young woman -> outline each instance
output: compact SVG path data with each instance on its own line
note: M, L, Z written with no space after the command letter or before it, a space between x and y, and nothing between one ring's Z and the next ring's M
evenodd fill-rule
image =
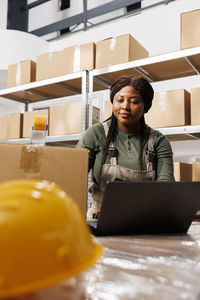
M88 129L76 147L85 148L89 150L89 170L92 170L92 185L90 189L92 196L92 205L87 214L87 218L97 218L100 210L101 202L101 197L104 190L106 181L113 180L129 180L142 181L146 180L151 181L174 181L173 168L173 153L168 139L160 132L151 128L145 124L144 114L148 112L152 104L154 92L152 87L147 80L142 77L124 76L116 80L111 87L110 98L112 105L112 116L102 123L95 124Z

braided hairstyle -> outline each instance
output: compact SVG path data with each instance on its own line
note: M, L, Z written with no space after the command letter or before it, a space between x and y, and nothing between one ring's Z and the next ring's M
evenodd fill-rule
M123 76L119 78L112 84L110 92L110 99L111 103L113 103L113 99L116 93L117 93L123 88L126 86L132 86L141 97L143 99L144 105L144 113L147 113L150 108L152 104L154 93L153 89L151 85L145 78L141 77L137 77L130 75L132 76ZM116 130L118 126L117 120L113 113L109 119L111 119L111 122L106 140L101 163L100 172L100 177L101 175L103 166L106 160L107 154L108 154L109 146L111 142L114 142L116 135ZM138 161L139 171L143 170L142 169L142 160L143 144L145 124L144 115L143 115L140 120L140 125L141 123L140 130L139 153Z

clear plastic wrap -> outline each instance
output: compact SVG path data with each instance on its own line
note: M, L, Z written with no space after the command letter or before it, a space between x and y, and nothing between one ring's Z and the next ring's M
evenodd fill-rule
M12 300L69 300L116 300L121 299L125 300L134 299L144 300L148 299L159 300L200 299L200 222L193 222L187 234L183 235L155 235L112 237L102 237L97 239L104 247L104 254L93 267L87 270L77 277L69 279L68 281L62 282L58 285L47 289L38 291L30 294L12 298Z

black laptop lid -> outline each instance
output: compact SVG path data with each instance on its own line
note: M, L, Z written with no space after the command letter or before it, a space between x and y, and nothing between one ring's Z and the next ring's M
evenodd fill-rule
M182 233L187 232L188 229L200 205L200 182L142 182L121 181L117 182L108 182L106 188L104 195L100 214L97 226L98 227L97 232L98 235L120 235L129 234Z

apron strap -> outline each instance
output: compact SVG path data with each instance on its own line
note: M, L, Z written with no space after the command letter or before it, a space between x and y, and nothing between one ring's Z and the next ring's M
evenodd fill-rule
M103 125L106 137L107 137L109 128L107 122L103 122L102 125ZM115 155L114 157L112 156L111 155L110 162L112 165L117 165L117 160ZM113 142L111 142L109 146L109 150L113 151L115 149L114 146Z
M148 145L147 153L145 155L145 159L147 167L148 172L153 170L153 159L154 155L153 150L153 145L154 129L152 128L150 128L150 132L149 136Z

